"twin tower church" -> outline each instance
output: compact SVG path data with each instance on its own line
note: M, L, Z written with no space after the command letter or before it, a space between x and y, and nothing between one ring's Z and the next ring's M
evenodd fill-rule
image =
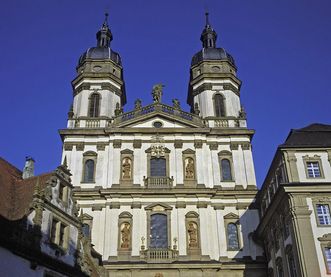
M60 130L63 146L63 160L72 174L71 178L76 199L94 248L102 255L103 266L110 276L149 276L153 277L180 276L265 276L266 266L262 246L255 241L253 234L259 223L259 214L255 199L257 189L251 147L251 140L255 131L247 128L245 112L240 101L241 82L237 75L237 68L233 57L224 49L216 46L217 34L210 24L206 14L206 23L200 38L202 45L201 50L192 57L187 102L191 110L183 111L178 100L174 98L172 107L162 103L162 84L155 84L152 90L151 103L144 107L137 98L133 111L123 112L127 99L120 55L111 48L112 34L106 19L97 35L97 45L86 50L79 59L76 78L72 81L73 93L73 104L68 116L67 128Z

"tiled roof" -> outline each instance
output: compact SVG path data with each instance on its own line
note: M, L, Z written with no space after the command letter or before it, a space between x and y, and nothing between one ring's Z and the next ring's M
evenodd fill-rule
M22 179L22 172L14 166L2 158L0 156L0 215L10 220L17 220L23 217L28 214L31 202L32 202L35 186L38 181L41 188L46 187L47 180L51 177L52 173L48 173L26 179Z
M326 147L331 146L331 125L328 125L315 123L300 129L292 129L289 134L284 144L280 145L280 147Z

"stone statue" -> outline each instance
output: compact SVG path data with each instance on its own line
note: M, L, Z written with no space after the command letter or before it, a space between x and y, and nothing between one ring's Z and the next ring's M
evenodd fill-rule
M135 105L135 110L138 110L142 108L142 101L140 99L136 99L134 103Z
M162 90L164 86L163 84L157 84L153 86L152 94L153 98L153 102L156 103L157 103L161 102L162 94L163 94Z
M190 158L186 159L187 163L186 162L185 173L185 178L188 179L194 179L194 162L192 158Z
M200 113L199 107L198 103L195 103L194 106L194 113L195 115L199 115Z
M123 176L122 174L123 179L130 179L131 177L131 160L129 158L125 158L122 165L122 170Z
M118 115L122 114L123 110L120 108L120 104L118 103L116 103L115 112L114 110L115 116L120 116Z
M180 110L181 109L179 100L176 98L172 100L173 105L174 109Z
M246 119L246 112L243 106L241 106L241 110L239 112L239 118L244 119Z
M195 223L191 222L190 221L188 230L189 240L189 247L192 248L197 248L198 246L198 238L197 229L195 225L196 225Z
M124 226L121 231L121 248L129 248L130 244L130 224L128 223L124 223Z

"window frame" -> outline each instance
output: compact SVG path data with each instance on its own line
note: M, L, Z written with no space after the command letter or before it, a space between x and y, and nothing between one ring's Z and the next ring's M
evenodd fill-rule
M326 227L331 226L331 218L330 207L330 203L320 202L315 202L313 203L314 207L316 222L318 227ZM320 216L318 212L318 205L323 206L327 206L328 210L329 224L324 224L320 222L319 217ZM324 216L328 216L326 215L322 215L324 220Z
M225 98L223 94L219 92L218 92L213 95L213 101L214 111L215 117L219 118L226 117L226 111ZM221 110L220 109L221 113L222 114L218 115L217 112L216 98L219 97L220 97L222 105ZM223 114L222 112L223 110Z
M242 251L243 247L243 243L241 235L241 231L240 220L239 216L233 213L230 213L224 216L224 226L225 230L226 238L227 251ZM228 226L229 224L233 224L236 226L237 234L238 245L238 249L230 248L229 245Z
M233 160L232 153L229 151L223 150L218 153L219 166L220 172L220 182L235 182L235 178L234 173L235 173L233 169ZM223 179L223 175L222 160L225 159L229 161L231 177L231 180L225 180Z
M65 251L68 249L69 241L69 234L70 226L62 222L59 218L55 217L53 217L51 223L49 233L49 240L51 244L51 245L55 245L61 249ZM63 227L63 236L61 236L61 227ZM55 228L54 226L55 223Z
M321 237L318 238L318 241L320 241L320 244L323 257L325 265L326 272L327 274L331 274L331 267L329 268L328 264L328 260L325 251L326 249L330 249L331 252L331 233L326 233L328 234L325 234Z
M314 212L315 218L316 223L317 227L331 227L331 209L330 211L331 205L331 197L316 197L312 198L312 204ZM317 210L317 205L328 205L329 210L330 224L320 224L320 223Z
M97 158L97 153L96 153L92 151L88 151L83 154L82 168L83 168L82 172L82 176L81 183L85 183L88 184L95 183L96 178L96 174ZM93 179L94 180L90 181L85 180L85 177L86 163L88 160L92 160L94 163L93 175Z
M151 216L155 214L162 214L167 216L167 236L168 242L167 250L171 249L171 210L174 209L170 206L162 203L155 203L157 204L153 204L146 207L145 208L147 215L147 233L146 231L147 236L147 240L146 245L148 250L153 248L150 248L151 238L150 240L151 232Z
M306 175L306 178L310 180L319 179L325 179L323 170L321 157L319 155L315 155L312 157L308 155L307 155L303 157L303 161ZM315 176L317 177L311 176L309 176L308 165L308 163L317 163L319 168L320 176Z
M88 104L88 112L87 116L91 118L95 118L100 117L101 98L101 97L100 93L94 92L90 94ZM97 103L94 103L95 101L92 103L94 96L97 96L98 98ZM91 111L92 105L94 105L93 113L91 116ZM96 108L97 106L97 110Z

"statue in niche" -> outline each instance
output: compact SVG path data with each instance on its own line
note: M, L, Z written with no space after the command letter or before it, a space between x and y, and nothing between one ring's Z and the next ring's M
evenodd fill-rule
M185 178L188 179L194 179L194 160L191 158L187 158L185 161Z
M135 107L135 110L138 110L142 108L142 101L140 99L136 99L134 103Z
M131 160L129 158L125 158L123 159L122 170L122 174L123 172L122 177L124 179L130 179L131 177Z
M127 223L122 224L123 228L121 230L121 248L128 249L130 245L130 224L126 222Z
M194 106L194 114L198 116L199 116L200 112L198 103L195 103Z
M181 109L179 100L176 98L172 100L173 105L174 109L180 110Z
M152 95L154 104L155 103L160 103L161 101L162 96L163 92L162 92L164 85L162 84L157 84L153 86Z
M188 230L189 240L189 247L192 248L197 248L198 246L198 238L197 227L196 223L192 222L189 222Z

